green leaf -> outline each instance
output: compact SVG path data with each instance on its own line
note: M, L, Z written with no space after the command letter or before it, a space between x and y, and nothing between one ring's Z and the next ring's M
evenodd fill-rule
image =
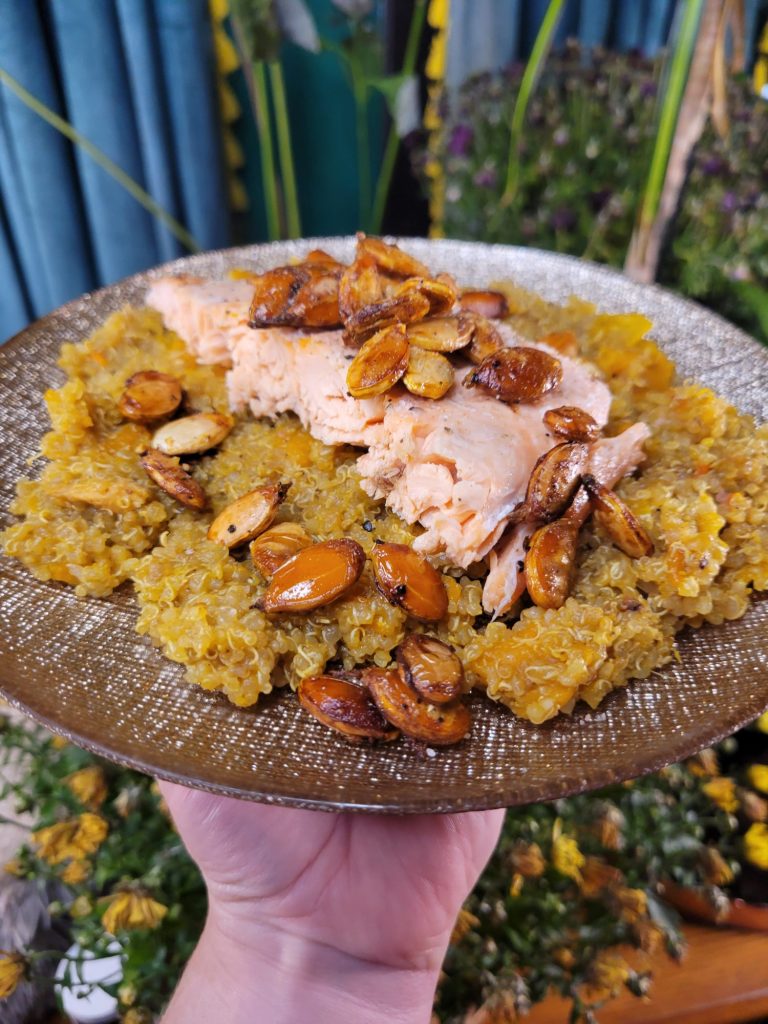
M385 101L395 126L398 137L402 138L418 128L420 123L420 102L418 77L414 74L397 74L370 79L368 83L370 88L380 93Z
M768 289L753 282L731 282L731 287L757 318L764 334L768 339Z

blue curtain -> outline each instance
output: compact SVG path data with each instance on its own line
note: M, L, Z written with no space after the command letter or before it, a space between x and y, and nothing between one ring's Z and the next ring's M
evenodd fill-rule
M207 0L0 0L0 67L97 146L189 230L202 248L220 248L230 242L229 211L218 114L213 43ZM79 147L71 145L5 87L0 86L0 341L32 320L74 296L185 252L176 238Z

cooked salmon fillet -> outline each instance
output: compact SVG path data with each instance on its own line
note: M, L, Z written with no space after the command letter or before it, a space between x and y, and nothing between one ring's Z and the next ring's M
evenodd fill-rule
M191 276L161 278L147 291L146 303L160 312L167 327L177 332L200 362L232 366L226 377L231 408L237 412L249 407L254 416L272 417L292 410L310 432L321 441L330 445L347 444L368 447L384 417L385 401L382 397L358 401L346 393L346 371L355 352L344 345L340 331L311 332L290 328L253 329L248 326L249 306L254 286L246 280L207 281Z
M239 333L250 332L248 325L248 310L253 287L247 280L208 280L191 274L160 278L151 285L146 296L146 304L160 311L167 327L177 333L200 362L206 364L229 363L232 340Z
M354 352L344 344L340 331L312 332L289 328L248 328L249 282L240 280L210 282L188 277L158 279L147 294L147 303L160 311L167 325L178 333L201 361L228 363L227 385L232 409L250 408L255 416L272 416L292 410L312 434L325 443L358 445L369 450L357 460L363 488L411 524L418 522L426 529L414 545L426 554L442 554L454 564L464 567L487 556L502 535L513 509L523 500L530 474L538 458L558 441L542 421L545 411L568 404L586 410L601 427L607 422L611 393L589 365L539 345L559 359L563 370L562 385L536 403L513 405L500 402L477 387L468 390L460 384L471 368L457 370L455 386L439 401L415 397L399 385L382 397L358 400L347 394L346 373ZM504 323L497 325L506 345L529 344Z
M490 553L489 560L490 570L484 584L482 599L484 610L495 617L506 612L525 590L525 581L523 570L527 542L538 526L530 522L520 522L513 526L495 549ZM644 460L643 443L651 435L647 425L638 422L616 437L599 439L591 448L585 472L589 473L605 486L611 489L625 476L636 468Z
M484 557L498 540L514 507L524 498L531 471L538 458L557 442L542 420L546 410L564 405L580 406L602 426L607 422L611 392L585 363L559 355L545 346L538 346L559 357L563 368L562 386L535 403L510 405L459 383L472 369L459 370L455 386L439 402L407 396L394 398L386 410L381 438L358 462L364 489L374 497L385 497L387 505L409 523L420 522L426 529L413 546L428 554L443 552L454 564L464 567ZM506 341L513 344L517 337L502 324L498 326Z

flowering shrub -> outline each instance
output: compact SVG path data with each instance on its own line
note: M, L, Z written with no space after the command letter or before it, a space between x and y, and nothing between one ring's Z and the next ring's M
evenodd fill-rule
M626 988L640 996L650 988L650 957L663 949L676 957L682 948L676 917L658 895L664 879L700 888L715 908L726 909L732 893L768 901L768 799L768 714L755 727L692 760L636 782L585 795L509 811L499 847L457 922L436 1003L437 1018L444 1024L503 1024L554 989L573 1000L573 1020L590 1020L593 1008ZM37 827L6 870L64 895L49 910L87 952L103 956L116 937L123 948L123 980L110 988L119 1001L125 1024L147 1024L160 1014L196 942L204 920L206 903L203 881L178 838L152 779L110 764L74 747L0 717L0 767L15 762L21 778L0 788L0 797L12 796L18 812L30 811ZM10 996L23 978L45 984L44 960L62 956L54 951L0 950L0 999ZM635 945L638 959L630 963L615 947Z
M450 237L528 245L575 255L620 267L624 263L656 131L655 106L662 61L594 50L588 60L574 45L549 60L530 104L519 155L520 165L517 190L508 205L500 203L508 154L511 116L523 69L516 65L497 75L480 75L469 80L450 103L443 103L442 223L435 227ZM729 83L731 135L724 141L708 126L694 151L692 167L662 260L659 281L711 306L768 341L768 197L763 186L768 172L768 103L755 96L746 77ZM437 155L430 149L429 159L417 149L416 164L434 166ZM434 189L435 174L424 178L429 189Z

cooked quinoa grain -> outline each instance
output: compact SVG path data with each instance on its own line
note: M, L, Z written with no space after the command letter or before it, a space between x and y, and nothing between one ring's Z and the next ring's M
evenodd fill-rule
M362 491L355 468L356 450L321 445L289 414L272 423L241 417L215 453L189 459L190 472L206 493L211 507L205 514L182 509L149 481L138 460L152 434L143 424L124 422L117 407L128 377L145 369L170 374L182 381L185 412L228 412L222 369L199 366L153 311L125 308L81 345L65 345L60 360L68 382L45 395L53 429L42 439L41 454L47 461L38 479L20 482L12 511L21 518L2 535L5 552L21 559L38 578L72 584L80 596L105 596L129 578L134 584L140 609L137 629L184 667L188 680L246 707L273 688L321 674L330 660L347 668L364 663L386 667L405 634L424 629L376 591L369 562L357 583L334 603L305 614L267 616L255 606L268 584L244 552L234 556L205 536L213 518L238 497L264 484L292 483L274 521L299 524L314 542L347 536L369 553L376 540L409 545L419 533ZM654 553L632 560L616 548L593 521L582 530L574 586L566 603L557 610L519 606L490 624L481 609L483 566L460 570L436 561L448 593L448 613L430 631L455 649L465 667L465 685L479 687L523 717L539 724L582 699L595 707L608 692L634 678L644 678L672 657L675 633L686 624L718 623L744 615L753 589L768 589L768 432L705 387L675 381L673 364L646 335L651 325L642 315L598 316L591 305L574 299L561 308L507 284L497 286L507 297L514 329L533 340L554 332L571 332L582 354L602 371L614 395L609 434L643 419L653 430L641 472L623 481L616 490L654 542Z

